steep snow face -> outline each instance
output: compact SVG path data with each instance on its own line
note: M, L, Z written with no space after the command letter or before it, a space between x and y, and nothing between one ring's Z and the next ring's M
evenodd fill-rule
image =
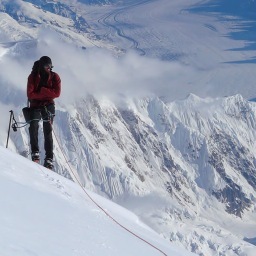
M181 148L182 153L189 162L198 165L196 181L198 185L214 195L222 202L226 202L226 210L231 213L241 216L243 211L251 206L250 199L253 195L255 188L255 173L254 175L255 163L254 151L255 145L255 104L244 101L240 95L237 95L223 99L216 105L211 102L206 104L196 100L191 96L186 100L187 107L184 106L185 111L180 111L180 106L175 104L172 107L172 113L179 111L180 115L175 115L185 126L190 128L190 132L182 132L182 142L178 144L174 142L177 148ZM244 180L246 184L242 184Z
M189 204L194 205L201 187L209 195L214 195L219 201L224 203L227 211L238 216L242 215L245 209L250 209L254 202L253 195L256 185L254 148L255 150L255 104L245 100L239 95L217 100L208 99L204 100L191 94L186 100L172 103L167 105L158 98L152 99L136 100L129 103L125 108L121 108L106 100L99 100L89 95L86 100L76 105L72 111L65 113L60 112L56 119L56 123L62 122L70 124L68 129L59 130L60 141L65 141L64 148L65 153L73 149L80 156L74 160L73 154L68 155L72 163L80 173L87 173L92 184L98 192L103 192L111 198L115 198L128 192L133 195L145 195L154 188L158 190L168 192L172 196L178 195Z

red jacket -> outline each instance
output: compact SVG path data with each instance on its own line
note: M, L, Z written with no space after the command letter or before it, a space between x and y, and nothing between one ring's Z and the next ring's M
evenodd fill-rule
M27 87L27 96L30 102L30 107L34 108L48 105L52 103L54 103L54 99L60 96L61 88L61 80L58 74L54 72L51 71L48 78L47 84L39 89L40 75L41 74L35 74L31 73L28 78Z

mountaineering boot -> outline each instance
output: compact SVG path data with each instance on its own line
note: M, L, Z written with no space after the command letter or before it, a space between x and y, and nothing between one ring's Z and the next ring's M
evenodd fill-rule
M53 160L50 158L46 158L44 161L44 167L45 167L51 170L53 169Z
M39 163L40 161L40 157L39 152L32 152L31 157L33 162Z

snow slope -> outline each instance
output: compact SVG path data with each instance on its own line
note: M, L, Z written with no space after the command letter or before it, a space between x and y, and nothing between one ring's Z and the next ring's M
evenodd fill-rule
M14 255L18 256L39 255L58 255L62 256L81 255L127 256L134 255L146 255L150 256L163 255L188 256L192 254L174 245L162 238L151 229L141 222L137 216L121 207L93 193L84 190L78 185L20 156L0 146L0 188L1 192L0 201L1 208L0 219L0 255L5 256ZM130 232L122 228L111 219L108 215L127 228ZM102 209L96 206L95 201ZM141 238L136 237L134 233Z

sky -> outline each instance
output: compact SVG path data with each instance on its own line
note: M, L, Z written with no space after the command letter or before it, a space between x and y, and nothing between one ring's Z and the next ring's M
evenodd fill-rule
M140 255L155 256L161 255L190 256L195 255L167 241L147 226L134 214L118 205L91 192L83 189L77 184L23 157L13 153L4 147L0 147L0 203L1 207L0 216L0 255L5 256L13 255L20 256L36 255L41 256L83 256L87 255L122 256Z

